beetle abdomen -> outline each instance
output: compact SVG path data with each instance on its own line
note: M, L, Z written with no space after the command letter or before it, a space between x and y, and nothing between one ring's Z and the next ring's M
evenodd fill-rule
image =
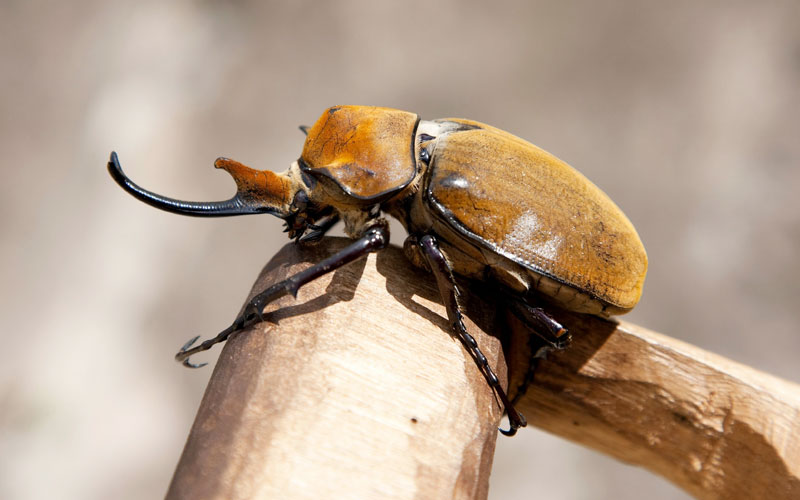
M479 128L445 134L439 138L433 152L427 177L425 197L434 211L464 236L534 272L569 286L609 306L610 312L618 313L630 310L639 300L647 267L647 257L638 235L629 220L605 194L581 174L549 153L508 133L479 123L457 120ZM532 279L532 286L557 299L554 286L537 286L538 281Z

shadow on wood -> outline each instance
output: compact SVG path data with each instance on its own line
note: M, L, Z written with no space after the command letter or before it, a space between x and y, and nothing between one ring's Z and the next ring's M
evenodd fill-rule
M167 498L344 498L486 498L501 407L470 357L450 334L433 277L410 266L399 248L391 247L364 261L353 263L300 289L297 301L288 296L267 307L267 321L231 337L221 353L168 493ZM800 438L800 387L675 340L631 325L553 310L555 317L573 332L573 346L539 363L535 379L517 405L532 425L658 473L699 498L800 498ZM513 393L520 385L530 364L529 332L498 304L488 305L475 294L466 294L467 325L502 380L507 372L498 339L484 332L500 332L504 337ZM285 246L265 267L251 295L341 249L349 240L329 238L312 247Z
M556 312L556 316L573 333L574 343L566 351L552 354L538 366L533 383L518 405L531 424L629 463L644 467L663 476L696 497L705 499L800 498L800 387L690 345L625 322L606 321L599 318ZM527 370L528 358L520 355L526 348L527 331L511 316L515 349L509 349L512 386Z
M361 262L351 264L300 289L297 300L287 297L267 307L267 321L234 336L225 345L211 379L169 491L167 498L282 498L289 493L292 498L485 498L501 410L472 359L448 332L446 315L431 277L412 269L399 249L392 247ZM264 269L253 293L324 258L350 242L342 239L328 239L313 247L286 246ZM469 321L467 327L475 336L492 365L496 367L501 344ZM482 318L490 317L491 310L484 310Z

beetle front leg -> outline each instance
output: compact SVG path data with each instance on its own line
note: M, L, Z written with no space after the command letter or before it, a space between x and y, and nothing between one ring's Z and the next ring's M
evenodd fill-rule
M373 226L365 232L363 236L345 248L325 260L270 287L266 290L258 294L249 301L244 310L234 321L231 325L216 336L203 342L195 347L191 347L199 337L195 337L186 343L174 357L177 361L190 368L198 368L203 366L207 363L197 364L189 362L189 356L210 349L213 345L226 341L232 334L242 330L251 325L263 320L262 312L265 306L283 296L290 295L295 296L301 287L319 277L378 250L385 248L389 242L389 230L385 224Z
M510 428L507 430L499 429L502 434L513 437L518 428L527 426L526 418L517 411L509 400L496 375L489 365L485 356L481 351L474 338L468 332L463 323L461 310L457 300L458 291L451 268L434 237L430 235L426 235L419 239L419 244L426 259L436 279L448 316L451 325L456 335L473 359L492 389L496 392L502 403L509 418Z

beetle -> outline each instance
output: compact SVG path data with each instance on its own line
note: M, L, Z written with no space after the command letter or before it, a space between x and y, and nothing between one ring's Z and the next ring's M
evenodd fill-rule
M633 225L609 197L576 170L549 153L509 133L475 121L463 119L421 120L416 114L388 108L361 106L335 106L324 111L313 127L300 127L307 135L300 158L284 173L253 169L231 159L218 158L214 165L232 175L238 190L230 200L215 202L188 202L168 198L139 187L123 173L116 153L112 152L107 169L121 187L144 203L178 214L209 217L269 213L284 219L289 238L302 242L318 240L340 219L353 243L323 261L257 294L228 328L215 337L193 347L199 336L188 341L175 356L187 367L198 367L188 357L226 340L233 333L262 320L263 307L280 297L296 293L305 283L389 245L388 224L382 213L398 219L409 233L403 250L412 263L431 272L435 277L451 327L505 407L511 427L500 432L510 436L527 423L523 415L516 411L476 342L464 326L455 275L499 284L514 312L545 340L549 349L564 349L571 339L568 331L534 303L551 303L570 311L606 317L631 311L640 298L647 268L647 254Z

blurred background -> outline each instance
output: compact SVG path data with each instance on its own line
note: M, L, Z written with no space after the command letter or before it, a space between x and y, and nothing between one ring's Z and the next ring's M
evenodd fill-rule
M415 111L425 118L459 116L486 122L534 142L578 168L611 196L637 227L649 253L650 269L641 304L627 319L795 382L800 381L800 266L800 4L796 0L751 2L562 1L310 2L103 0L52 2L6 0L0 4L0 210L0 336L0 498L134 499L163 497L212 369L186 371L173 362L173 353L189 336L214 334L235 316L262 266L286 241L276 218L192 219L159 212L122 193L104 170L110 150L116 150L127 173L141 185L177 198L207 200L228 198L235 190L229 176L212 168L215 157L229 156L257 168L284 170L300 153L304 138L297 125L311 125L326 107L336 104L370 104ZM530 428L513 439L498 438L490 498L629 499L672 499L686 496L662 479Z

